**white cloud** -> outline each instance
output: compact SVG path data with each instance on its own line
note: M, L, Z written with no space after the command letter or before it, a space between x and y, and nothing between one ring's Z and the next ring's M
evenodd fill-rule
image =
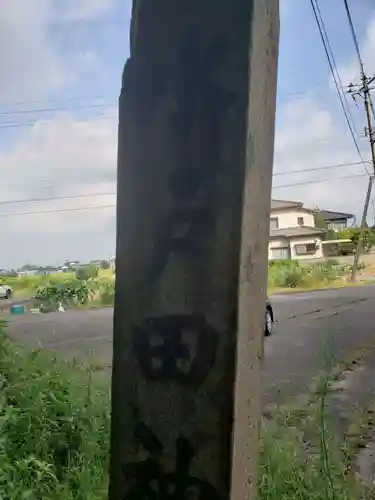
M4 131L0 140L0 230L2 249L0 267L21 264L25 261L45 262L68 258L88 258L113 252L115 240L114 208L95 210L96 206L115 204L115 196L101 193L114 193L116 188L117 110L105 109L93 118L78 118L68 113L48 114L48 120L40 120L40 114L14 115L0 117L1 128L10 121L25 127ZM80 84L83 76L95 69L98 63L98 55L78 36L82 29L89 38L88 22L100 18L116 5L116 0L2 0L0 22L0 100L2 111L8 107L13 112L25 108L42 108L44 104L35 105L37 101L43 102L51 96L60 95L71 83ZM38 202L4 204L5 201L72 196L81 194L94 196ZM73 42L71 50L58 43L70 33L77 34L81 51ZM9 214L29 212L51 212L29 215L9 216ZM90 210L57 212L66 208L78 209L94 207ZM36 120L34 126L28 127L29 123Z
M375 47L375 11L374 14L368 25L363 40L359 39L360 49L361 54L367 76L369 76L375 73L375 61L374 57ZM343 84L346 85L350 83L360 83L359 78L359 65L357 56L354 54L350 61L339 68L339 73L341 77Z
M350 135L345 126L334 120L329 110L324 108L316 101L309 99L298 99L287 104L280 112L279 120L280 124L276 132L273 192L273 197L302 201L308 206L335 210L352 213L358 216L362 210L367 184L364 167L360 165L344 166L330 169L303 171L327 166L345 164L359 161L358 154L355 149ZM369 157L367 143L363 147L365 159ZM315 180L325 180L326 182L314 183ZM346 180L339 177L354 176ZM286 174L291 171L297 171L297 174ZM282 188L277 188L277 186L289 186Z
M20 204L0 205L0 214L30 211L59 210L66 208L95 207L101 205L111 205L115 203L115 195L98 196L98 193L116 192L117 119L115 110L109 110L103 115L92 119L78 120L66 113L57 114L52 121L39 121L34 127L27 129L18 145L9 152L0 154L1 171L0 197L2 201L38 197L56 197L95 194L91 197ZM318 171L302 172L307 169L344 163L357 162L358 158L345 128L334 121L329 111L312 99L298 99L287 104L279 113L279 125L276 136L274 172L283 174L274 176L274 197L303 201L307 205L359 214L362 208L366 187L366 177L336 180L338 177L363 174L365 169L360 165ZM53 259L102 257L113 252L115 243L115 212L113 208L50 213L37 215L0 218L0 233L9 244L10 251L3 255L4 265L20 264L26 260L37 262L49 262ZM316 184L310 182L319 178L330 181ZM305 183L301 186L294 185L279 189L275 186ZM285 174L292 170L299 174Z
M298 170L299 174L287 175L275 175L273 186L296 184L288 187L273 190L273 197L299 200L310 206L352 213L360 220L367 188L368 178L362 165L358 165L306 172L302 170L356 162L360 160L337 99L332 83L326 88L333 100L328 99L326 107L318 101L309 98L292 100L279 111L279 122L276 134L274 173L284 173L291 170ZM373 55L375 51L375 12L369 22L363 37L359 37L360 48L366 72L369 76L375 72L375 61ZM344 86L350 82L359 83L359 71L358 60L354 51L352 57L339 67L339 73ZM357 137L362 154L365 159L370 159L368 139ZM363 124L362 108L352 108L355 118L362 118L354 126ZM372 224L375 214L369 213L368 219ZM316 183L311 182L320 179L328 182ZM333 112L337 103L338 114ZM368 164L368 169L372 171L372 166ZM348 179L338 179L348 175ZM298 183L307 183L299 186Z
M0 90L0 98L1 102L24 99L38 99L51 89L56 89L62 86L66 78L61 60L49 42L49 36L48 29L52 14L51 2L47 0L2 0L1 5L0 28L0 63L1 67Z
M0 229L2 248L0 267L21 265L26 261L45 263L68 259L100 258L113 253L115 242L115 220L113 208L6 217L1 216L19 212L59 210L115 204L115 195L98 196L97 193L107 193L116 191L117 110L109 109L101 112L101 116L79 119L68 113L59 113L49 120L40 120L32 127L17 130L18 143L7 145L7 150L0 151ZM273 197L300 200L307 205L360 214L366 189L367 177L336 180L338 177L361 174L365 171L361 165L308 172L301 171L318 167L359 161L345 124L336 122L331 109L312 99L296 99L279 110L276 139L274 172L284 174L274 176ZM42 99L50 92L62 88L74 78L78 80L82 73L74 74L66 72L67 54L62 55L51 41L51 26L88 21L97 18L111 9L117 0L2 0L0 24L0 101ZM372 55L375 50L375 19L369 25L361 47L368 72L375 69ZM89 46L85 52L68 55L70 64L74 58L74 66L94 67L99 62ZM45 197L73 196L78 194L91 194L96 196L32 203L1 205L1 201ZM354 59L341 69L344 84L359 73ZM317 179L331 180L323 183L309 183ZM368 144L363 142L364 153L367 158ZM296 169L298 174L285 174Z
M90 182L90 178L100 175L108 181L108 175L113 175L116 160L117 110L113 109L108 109L96 117L89 119L77 119L67 112L62 112L55 115L54 119L37 121L34 126L27 129L16 147L10 152L0 154L0 162L2 166L2 183L14 184L22 177L24 184L31 182L27 187L28 192L34 183L37 187L39 181L48 182L56 182L61 190L66 184L71 189L73 181L77 183L84 182Z
M89 120L78 120L66 113L58 114L52 121L40 121L26 131L22 139L15 148L8 152L0 154L1 175L0 192L0 234L9 247L9 252L2 252L2 261L1 266L14 265L15 253L22 261L47 262L53 255L64 259L66 254L72 258L80 254L88 257L104 251L104 257L114 249L115 237L114 208L96 209L97 206L115 205L116 199L116 186L117 122L115 110L109 110L105 115ZM7 201L24 200L32 198L52 198L73 196L73 198L35 202L3 204ZM31 215L1 217L1 216L34 211L56 211ZM76 209L85 207L95 207L91 210L57 211L68 208ZM84 195L80 198L75 196Z
M65 37L69 37L69 28L74 26L77 21L81 22L88 21L98 18L113 8L118 0L1 0L0 31L0 63L1 67L0 88L0 102L14 105L16 101L32 101L44 99L48 93L59 91L69 84L77 82L77 74L83 67L92 66L95 61L95 54L88 50L80 52L75 46L74 53L70 53L65 49L59 48L54 41L53 35L56 27L65 30Z
M116 0L64 0L61 6L63 10L62 14L64 20L78 21L95 18L107 12L112 9L116 2Z

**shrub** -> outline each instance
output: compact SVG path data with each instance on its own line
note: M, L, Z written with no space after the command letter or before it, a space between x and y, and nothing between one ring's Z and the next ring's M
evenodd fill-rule
M346 275L348 271L347 266L341 265L333 259L326 262L319 262L304 266L300 266L298 261L275 261L269 265L268 278L268 285L272 288L294 288L303 286L306 287L311 287L336 280Z
M326 262L327 265L335 266L339 266L341 265L339 261L335 259L328 259Z
M57 361L41 351L30 351L14 346L0 330L0 490L2 500L107 500L110 412L108 383L93 377L92 368L81 368L82 363ZM312 451L307 449L306 433L300 427L292 428L286 423L285 414L276 418L264 420L260 455L259 500L347 500L356 498L371 498L346 478L344 466L339 455L334 453L330 439L321 440ZM318 416L317 422L311 422L307 436L315 441L315 433L328 438L324 419L322 424Z
M357 246L361 231L361 229L357 227L349 228L344 230L339 233L339 239L350 239L355 248ZM375 230L371 228L365 228L363 235L363 249L365 253L369 252L371 248L375 245Z
M69 307L80 304L85 304L88 302L90 291L89 287L84 283L78 280L71 280L64 282L57 283L51 282L44 286L42 286L37 289L34 297L39 307L43 307L44 312L48 312L56 310L60 302L64 307Z
M109 414L107 385L103 388L96 383L94 391L90 369L83 369L71 362L59 362L40 351L29 352L10 343L4 334L0 333L0 378L2 379L0 413L0 495L3 500L102 500L106 499L109 435Z
M87 266L82 266L77 269L75 274L77 279L83 281L87 281L87 280L96 278L98 275L98 269L96 266L92 265L85 265Z
M114 281L105 280L107 281L102 280L99 286L99 299L101 304L104 305L113 305L114 303L115 291L115 285Z
M289 259L280 259L278 260L274 260L269 262L269 267L284 268L286 267L290 269L300 267L299 262L295 260Z
M293 269L289 272L285 273L284 278L284 283L279 286L284 286L288 287L293 288L303 285L304 279L304 273L302 269L299 269L295 268L297 269Z
M268 271L268 282L271 287L280 288L295 288L303 285L305 278L305 270L301 267L297 261L287 260L281 260L279 261L274 261L273 265L271 265Z

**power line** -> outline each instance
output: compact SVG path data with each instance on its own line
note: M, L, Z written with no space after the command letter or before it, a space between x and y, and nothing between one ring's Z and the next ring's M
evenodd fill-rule
M352 174L354 175L342 176L329 179L314 180L301 182L297 183L293 183L282 185L277 186L273 186L273 189L283 188L290 187L301 186L310 184L321 183L336 181L340 180L356 178L363 177L370 177L366 174Z
M371 98L370 101L370 105L372 112L373 117L375 120L375 111L374 106Z
M349 24L351 33L355 47L358 60L360 68L361 74L364 75L364 67L363 62L360 51L358 40L354 26L348 2L347 0L344 0L344 4Z
M360 230L350 277L351 281L355 281L360 255L362 251L369 205L370 203L375 171L375 146L373 137L372 122L372 115L375 115L371 99L371 95L369 87L369 80L365 74L363 62L361 55L358 41L349 7L347 0L344 0L344 5L356 51L359 64L362 83L362 88L356 93L364 98L364 103L367 121L371 151L373 169L374 173L369 179L360 226Z
M27 109L23 109L12 111L0 111L0 116L13 115L17 114L18 115L37 113L53 112L66 111L70 109L65 107L51 107L49 108L44 108L32 109L34 108ZM94 104L78 105L74 107L74 110L79 109L105 108L110 106L109 104L105 104Z
M274 177L297 174L342 168L362 165L361 161L357 162L351 162L329 165L318 167L314 167L303 169L288 170L281 172L273 172ZM47 188L61 185L61 180L52 181L44 180L31 180L26 183L16 184L0 184L0 188L20 188L31 185L38 185ZM87 176L77 176L67 179L63 179L70 182L83 180L87 180ZM16 203L27 202L30 200L26 199L26 200L9 201L5 203ZM115 178L111 179L108 178L103 181L98 181L98 183L103 182L116 182ZM87 196L96 196L94 193L93 195L85 194L83 195L77 195L78 197ZM53 197L51 198L43 198L43 200L54 200L57 198ZM111 192L109 193L100 193L104 195L116 194ZM72 194L69 198L74 198L77 196ZM370 163L368 160L366 163Z
M319 167L314 167L305 169L285 171L286 172L277 172L273 173L273 176L280 176L294 174L309 172L315 171L328 170L353 166L359 165L363 165L363 161L358 161L360 162L355 162L338 164ZM371 162L367 162L365 163L369 163Z
M83 96L67 96L62 98L58 98L37 100L26 100L0 101L0 105L7 107L15 105L22 105L39 104L64 102L68 101L87 101L91 102L100 100L109 99L114 102L118 99L118 95L111 96L102 94L97 95L81 97Z
M0 214L0 218L4 218L16 216L38 215L54 213L69 212L92 210L94 210L111 208L115 208L116 206L115 204L103 205L84 207L78 207L58 209L54 209L38 211L31 211L19 212L7 214Z
M347 97L343 89L344 87L338 69L333 52L332 47L321 11L318 1L319 0L315 0L316 4L317 13L320 20L323 33L324 34L330 56L341 91L341 95L342 95L345 102L347 112L353 128L353 132L355 129L354 120L351 111L350 107L348 103ZM357 138L359 133L356 133Z
M336 89L344 115L356 149L359 156L364 165L364 161L356 137L347 109L348 106L345 106L346 101L342 94L342 88L340 92L339 84L335 72L335 67L337 72L337 66L335 62L331 48L328 48L329 41L328 36L317 0L310 0L310 1L315 19L324 48ZM365 168L369 176L370 175L366 167ZM331 59L330 54L332 54L332 62ZM322 21L320 23L319 17Z
M5 205L25 203L49 201L56 201L66 199L70 199L87 198L97 196L103 196L116 195L116 192L107 192L103 193L98 193L78 195L44 198L33 198L18 200L11 200L0 202L0 205ZM50 213L57 213L69 211L97 209L102 208L107 208L117 206L113 204L114 205L103 205L95 206L54 209L35 211L30 211L5 214L0 214L0 217L3 217L21 215L41 214ZM367 177L367 174L354 174L352 175L344 176L327 179L323 179L300 182L276 186L272 187L275 189L291 187L300 186L318 183L335 182L341 180L363 177Z
M287 151L295 149L305 149L306 146L304 142L300 143L296 143L288 144L287 147L283 145L280 149L278 145L276 140L275 149L275 155L282 154L283 154L286 149L287 149ZM327 139L322 137L323 138L318 138L312 139L312 141L307 144L309 144L313 143L315 145L323 146L336 144L336 137L331 138ZM359 136L358 139L365 139L365 136ZM341 137L338 137L337 140L342 139L342 134Z
M0 201L0 206L15 204L28 203L38 202L53 201L84 198L103 196L116 195L116 192L102 192L100 193L88 193L76 195L58 196L50 197L34 198L30 198L15 200L10 200Z
M0 122L0 129L10 129L27 127L32 127L39 123L44 122L44 123L53 121L50 119L45 119L41 120L35 120L24 122ZM99 114L91 118L93 121L112 120L118 117L114 114ZM82 119L78 120L82 122ZM87 120L88 118L83 119Z
M68 181L69 183L73 181L87 180L87 176L77 176L53 181L49 180L31 180L24 183L10 184L6 184L0 183L0 188L24 188L25 186L36 185L47 188L57 186L61 186L62 181L66 182ZM113 171L114 178L110 179L110 178L98 180L97 179L97 183L108 182L112 182L110 183L116 182L116 171Z

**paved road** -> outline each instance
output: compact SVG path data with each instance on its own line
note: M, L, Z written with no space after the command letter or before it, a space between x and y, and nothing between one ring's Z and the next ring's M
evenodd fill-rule
M265 340L265 402L281 402L290 397L303 392L311 380L325 364L325 346L334 344L335 357L341 358L349 355L361 346L372 341L375 337L375 286L371 285L344 289L272 296L272 301L277 321L273 336ZM29 315L9 318L9 330L14 338L31 346L40 345L46 348L56 349L70 355L79 355L91 353L102 363L110 366L112 343L112 309L108 308L44 315Z

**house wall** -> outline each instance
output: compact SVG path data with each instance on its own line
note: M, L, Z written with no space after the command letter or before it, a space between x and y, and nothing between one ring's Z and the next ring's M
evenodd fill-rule
M272 238L269 243L268 250L268 259L270 260L274 259L274 255L273 254L272 249L284 248L288 248L289 250L289 254L288 258L290 258L290 244L289 239L285 238L276 239Z
M303 237L296 237L290 238L291 256L292 259L305 260L323 258L323 250L322 239L319 234L315 236ZM303 255L296 253L295 245L303 244L307 244L309 243L317 243L317 248L314 253L310 253Z
M347 228L347 219L343 218L345 219L339 219L332 221L326 220L327 229L331 230L340 231L341 231Z
M303 217L303 226L315 227L314 215L309 211L302 208L298 210L277 210L271 211L270 219L278 218L278 228L282 228L299 227L298 218Z
M269 243L268 252L268 260L275 260L273 249L284 248L289 248L289 258L299 260L313 260L323 258L323 249L322 240L319 234L315 236L304 237L282 238L272 238ZM310 243L317 243L317 248L315 252L302 255L296 253L295 245L302 244L307 244Z

